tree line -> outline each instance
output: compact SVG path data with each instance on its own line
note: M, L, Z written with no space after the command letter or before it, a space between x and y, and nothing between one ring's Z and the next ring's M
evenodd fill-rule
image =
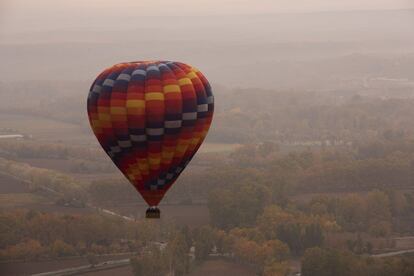
M34 260L70 256L84 256L91 254L118 253L136 251L152 241L163 237L157 225L144 221L126 221L115 217L96 214L73 215L46 213L29 210L17 210L15 211L4 211L0 213L0 259L5 260Z

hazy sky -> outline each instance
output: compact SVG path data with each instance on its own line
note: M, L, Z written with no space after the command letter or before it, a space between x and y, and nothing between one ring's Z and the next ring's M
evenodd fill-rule
M35 29L43 29L65 27L79 27L107 20L119 20L124 17L147 15L194 15L272 13L297 12L306 12L340 10L397 9L403 9L414 8L414 0L285 0L159 0L39 0L0 0L0 26L3 31L21 31Z
M134 11L144 14L160 14L171 13L178 14L197 13L202 14L209 13L245 13L268 12L302 12L328 10L373 9L402 9L414 7L413 0L309 0L138 0L74 0L1 0L0 2L4 2L7 12L24 12L46 13L50 11L61 11L65 10L72 12L82 9L89 9L90 14L95 14L101 11L105 10L114 12L125 11L132 7L138 9Z
M236 85L264 87L271 84L286 85L301 72L303 81L307 75L310 82L315 81L313 66L306 67L301 63L315 59L363 53L413 53L414 0L0 0L0 69L3 79L21 80L21 68L25 68L25 77L35 80L53 79L80 80L92 78L103 68L121 61L162 59L184 61L199 67L215 82ZM268 69L269 74L246 78L252 67L259 66ZM327 11L356 11L377 10L366 12L329 12ZM411 11L377 11L382 10L407 10ZM56 74L50 72L66 72Z

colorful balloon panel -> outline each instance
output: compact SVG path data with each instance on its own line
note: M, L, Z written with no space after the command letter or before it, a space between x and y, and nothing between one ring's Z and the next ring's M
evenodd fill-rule
M115 164L134 186L150 206L156 206L192 158L202 143L208 131L212 120L214 107L214 99L211 88L207 80L199 70L183 63L166 61L150 61L146 62L133 62L117 64L103 71L96 79L92 85L89 94L87 104L89 120L93 131L102 147Z

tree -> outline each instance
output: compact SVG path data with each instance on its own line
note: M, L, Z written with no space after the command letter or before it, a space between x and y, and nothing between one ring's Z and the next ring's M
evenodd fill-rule
M157 234L157 227L137 227L146 224L142 222L127 222L111 216L105 216L93 214L87 215L66 215L28 211L9 211L0 213L0 233L0 243L2 251L2 257L7 260L18 258L36 258L40 254L59 257L66 256L82 255L88 252L94 252L98 254L117 251L137 250L143 241L147 240L147 236L142 234L148 229ZM33 254L29 251L26 245L30 245L32 248L41 247L39 254ZM132 245L128 250L125 240ZM135 235L135 230L139 231L138 235Z
M194 230L194 236L195 256L196 260L201 261L206 259L212 250L214 246L214 233L212 228L208 226L204 226Z
M215 243L217 251L217 252L222 254L231 253L233 244L233 240L231 236L226 233L225 231L221 230L216 230L215 233Z
M301 254L304 248L304 245L302 235L302 229L300 224L296 223L288 223L286 224L282 224L278 226L276 230L278 239L279 239L289 245L289 247L293 254L297 255Z
M74 247L68 244L63 241L58 239L59 240L55 240L51 247L51 253L56 257L72 256L76 254Z
M39 241L30 239L29 240L17 244L7 248L6 251L6 256L7 256L12 259L21 259L32 260L40 258L45 252L45 250L42 246Z
M189 246L187 243L186 238L184 234L180 232L175 232L170 238L167 246L167 250L169 259L169 264L170 268L174 271L174 275L179 276L184 275L189 272L189 266L190 262L189 257Z
M289 275L290 271L289 265L288 262L284 261L285 262L276 262L276 261L267 265L264 269L263 276L285 276Z
M234 240L233 251L237 259L247 263L254 267L259 275L263 274L267 266L272 266L279 262L283 261L287 259L289 255L289 249L287 245L278 240L270 240L265 242L261 244L251 240L241 237L235 237Z
M288 259L290 252L289 247L284 243L279 240L270 240L263 243L262 247L266 252L266 263L270 263L283 261Z
M313 224L307 225L305 226L305 230L303 238L303 242L304 248L309 248L313 247L320 246L323 244L324 238L323 232L321 227L320 224L316 223L311 223Z
M264 261L265 261L265 257L264 254L261 254L260 249L261 249L260 245L253 241L245 239L246 238L235 239L234 248L233 247L234 253L237 258L254 266L260 271L262 270Z
M261 216L258 217L257 223L259 230L264 234L267 239L278 239L277 231L277 227L282 224L293 222L296 220L293 215L283 210L278 206L274 205L270 205L265 208Z
M367 211L367 205L365 200L360 196L356 194L350 194L338 200L338 204L336 214L338 223L346 230L353 232L358 231L362 231L366 229L366 225L367 219L366 215Z
M152 245L145 249L141 254L142 255L131 259L131 263L134 273L134 275L139 276L145 275L146 276L165 276L169 270L168 263L168 258L165 253L162 252L161 249L154 245Z
M368 231L375 236L379 236L382 237L390 235L391 231L391 207L388 195L380 190L375 190L368 193L367 198L367 216L369 220Z
M302 276L327 276L336 275L340 276L361 275L379 275L377 274L370 274L365 266L364 260L372 261L370 259L358 258L358 257L348 252L343 252L331 249L323 249L317 247L306 250L304 255L302 258ZM394 274L386 274L389 275L396 275Z
M212 225L222 229L226 229L227 230L236 227L242 227L253 226L256 221L257 216L263 212L263 208L270 200L270 193L267 187L254 183L249 182L236 185L229 188L222 188L213 190L210 194L208 204Z

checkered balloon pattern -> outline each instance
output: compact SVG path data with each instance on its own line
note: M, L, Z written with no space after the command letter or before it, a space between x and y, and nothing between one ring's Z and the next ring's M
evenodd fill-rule
M211 88L207 80L200 71L193 67L183 63L166 61L149 61L147 62L133 62L117 64L103 71L92 84L89 94L87 104L89 120L94 133L102 147L119 169L129 180L139 192L150 206L157 206L167 191L190 161L202 143L209 129L213 116L214 100Z

